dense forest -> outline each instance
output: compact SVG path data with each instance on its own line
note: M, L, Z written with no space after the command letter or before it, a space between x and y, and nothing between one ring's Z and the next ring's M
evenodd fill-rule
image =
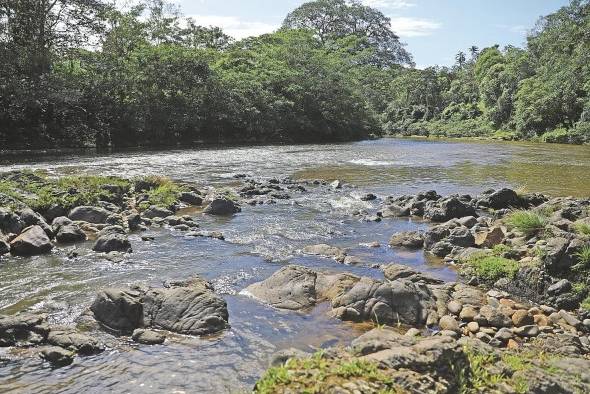
M288 15L278 32L236 41L216 27L200 26L164 0L146 0L121 9L104 0L7 0L0 3L0 149L55 147L110 147L155 146L212 142L301 142L354 140L382 134L476 136L578 143L590 141L590 1L578 0L539 21L529 35L526 49L512 47L470 48L467 53L458 53L456 66L415 69L412 59L386 15L357 1L319 0L306 3Z

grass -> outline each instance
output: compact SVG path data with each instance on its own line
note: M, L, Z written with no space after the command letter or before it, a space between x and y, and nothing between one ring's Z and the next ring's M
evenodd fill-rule
M466 262L467 266L477 277L489 282L496 281L502 278L513 278L519 270L519 264L517 261L508 259L492 254L484 252L473 254Z
M334 387L352 380L359 379L366 382L370 382L378 386L382 393L401 393L402 391L395 387L393 382L375 363L354 358L344 359L327 359L321 351L308 358L290 360L283 366L270 368L256 384L254 393L267 394L285 392L318 393L323 393Z
M582 223L576 223L574 226L576 232L580 235L586 236L590 236L590 224Z
M586 298L580 303L580 308L586 311L590 311L590 296Z
M573 270L578 272L583 271L587 271L590 267L590 245L584 245L586 246L582 247L580 251L575 254L576 259L577 258L578 262L576 265L572 267Z
M508 226L528 236L534 235L543 230L544 230L548 222L548 218L544 214L533 211L519 210L512 213L507 217L506 222Z

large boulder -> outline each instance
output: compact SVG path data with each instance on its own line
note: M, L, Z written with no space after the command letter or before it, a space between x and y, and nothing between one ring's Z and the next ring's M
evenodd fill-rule
M433 277L427 274L422 273L415 270L407 266L399 264L389 264L382 267L383 272L386 279L393 281L400 279L409 280L413 282L419 282L431 284L440 284L445 282Z
M243 293L279 309L298 310L309 308L322 301L329 300L343 293L354 285L360 278L347 274L336 274L332 275L321 273L305 267L294 265L290 265L282 268L264 281L253 284L246 288Z
M93 247L93 250L100 253L121 252L127 252L131 251L131 245L123 229L118 226L109 226L99 232L98 237Z
M522 202L517 193L513 190L507 188L503 188L503 189L495 191L491 191L484 195L478 202L478 206L495 209L517 208L522 206Z
M212 201L209 204L205 209L204 213L212 215L225 216L232 215L241 211L241 208L235 203L233 201L226 198L217 198Z
M30 226L37 225L41 227L45 232L50 239L55 235L52 229L47 223L43 217L29 208L26 208L20 211L20 217L27 227Z
M411 249L417 249L421 248L424 244L424 235L417 231L411 231L407 232L403 232L395 234L392 236L389 242L389 245L395 247L401 247Z
M49 252L52 250L53 246L49 238L42 227L36 225L27 228L17 237L10 242L11 253L16 256L31 256L44 254Z
M201 196L194 192L182 192L180 195L180 201L194 206L199 206L202 204L203 200Z
M149 219L160 218L165 218L173 215L174 213L170 210L166 208L155 206L150 206L149 208L142 213L142 216Z
M19 216L9 210L0 208L0 232L7 234L17 234L21 233L26 226Z
M22 313L14 316L0 316L0 347L22 345L27 346L42 343L46 339L49 332L49 328L47 324L45 315L30 314L26 313Z
M198 277L189 281L169 283L163 288L107 289L100 292L90 308L96 319L108 328L125 333L130 333L139 328L151 328L165 330L188 335L205 335L215 333L228 327L228 314L226 302L214 293L211 285Z
M95 224L104 224L112 213L105 209L100 207L86 206L80 206L80 207L73 208L68 216L70 220L77 221L82 221Z
M66 244L84 241L87 239L86 234L81 230L79 226L66 217L59 217L54 219L52 226L53 230L55 234L56 241L59 243Z
M469 216L477 216L475 209L473 206L462 201L457 197L450 197L440 202L427 202L424 214L424 218L436 222L445 222L455 218L461 218Z

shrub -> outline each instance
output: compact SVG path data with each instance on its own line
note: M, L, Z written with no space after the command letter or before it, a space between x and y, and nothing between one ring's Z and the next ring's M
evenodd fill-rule
M512 278L518 273L519 265L517 261L508 259L491 254L485 253L478 253L471 256L467 261L468 267L472 269L474 273L477 277L491 282L503 278Z
M543 230L546 226L548 221L547 217L540 213L532 211L519 210L514 212L507 217L506 222L510 227L515 229L528 236L535 234Z
M570 142L570 134L567 129L563 128L559 128L549 132L543 134L541 138L543 142L550 143L566 143Z

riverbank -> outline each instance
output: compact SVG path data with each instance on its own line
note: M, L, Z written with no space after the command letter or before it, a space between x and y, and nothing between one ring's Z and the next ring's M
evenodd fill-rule
M361 248L345 248L333 243L309 243L297 253L333 263L329 266L270 265L266 279L237 287L239 298L284 311L297 311L304 315L321 305L327 318L376 327L352 342L349 350L324 350L309 359L304 353L285 350L274 358L275 365L256 386L259 392L280 392L327 384L331 387L366 388L368 392L401 389L417 392L428 388L435 391L489 389L535 392L528 379L542 373L540 384L566 389L587 389L585 356L590 350L586 283L579 279L587 277L590 220L589 199L560 198L500 189L473 196L461 195L441 196L436 191L402 196L381 196L371 193L358 193L358 202L371 202L375 208L349 211L349 219L362 222L368 237L383 223L424 221L422 230L391 231L388 249L436 256L449 266L456 266L464 279L457 282L405 266L364 256L362 250L381 250L377 240ZM353 193L355 188L340 181L253 178L245 174L235 174L233 186L220 188L152 177L136 178L73 176L56 178L40 172L16 172L2 174L3 207L1 225L5 252L0 269L27 262L21 256L54 254L70 263L89 253L109 260L116 267L129 262L146 241L160 250L166 246L150 236L150 228L181 234L185 239L207 237L230 248L219 228L205 228L209 216L225 221L240 221L244 210L256 210L260 222L274 205L294 202L311 192L316 198ZM177 334L200 337L232 335L233 310L219 284L186 275L161 277L158 284L129 281L115 282L91 291L91 298L69 325L57 324L43 312L20 307L4 309L0 333L2 344L13 350L11 364L39 355L55 366L63 366L119 348L130 340L141 346L175 347ZM563 367L564 358L581 368L572 370ZM501 360L507 368L498 372L492 360ZM548 352L562 356L535 360ZM292 357L301 359L279 366ZM324 378L305 379L316 374Z

